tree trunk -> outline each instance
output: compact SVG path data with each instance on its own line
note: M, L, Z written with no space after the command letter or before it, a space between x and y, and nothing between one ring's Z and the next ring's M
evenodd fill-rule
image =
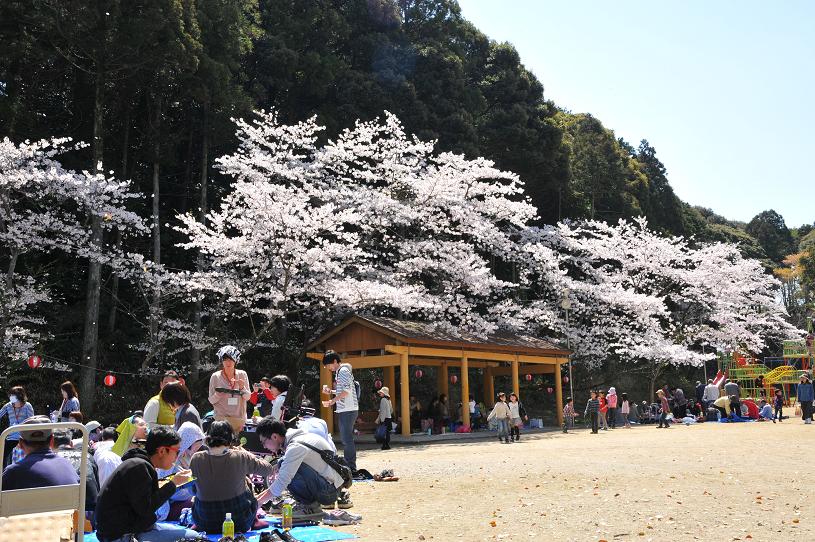
M160 151L160 139L159 135L161 119L161 97L159 93L155 100L155 115L153 127L154 146L153 151L153 172L152 221L153 261L156 265L160 265L161 261L160 195L160 165L159 161ZM160 279L156 278L154 285L150 313L150 330L151 346L150 351L143 365L144 368L153 357L159 357L159 344L158 329L161 310L160 304L161 288Z
M86 297L86 308L81 363L83 364L80 380L80 386L83 399L83 405L88 405L84 412L89 415L93 413L95 393L95 379L98 362L98 327L101 280L101 262L90 260L88 270L88 279ZM104 133L103 134L105 73L101 69L96 72L95 85L94 116L93 143L92 147L93 161L93 172L102 173ZM101 216L95 210L91 210L91 229L92 243L98 246L102 245L103 232L101 220Z
M116 325L119 285L119 279L118 275L114 274L112 279L111 292L111 304L109 312L107 327L107 334L109 338L114 333ZM124 121L124 130L122 148L121 179L126 181L127 177L127 170L129 146L130 118L130 109L129 104L126 107ZM117 253L122 247L122 234L120 230L117 230L115 242L115 249Z
M209 142L208 124L209 108L205 102L203 113L202 130L202 150L200 188L199 211L199 220L202 224L206 224L207 204L208 158ZM193 347L191 354L191 374L194 381L198 378L200 366L201 354L201 349ZM193 319L196 333L200 335L203 329L202 314L202 300L198 299L195 303ZM196 268L199 271L203 270L204 262L203 256L200 252L197 256Z

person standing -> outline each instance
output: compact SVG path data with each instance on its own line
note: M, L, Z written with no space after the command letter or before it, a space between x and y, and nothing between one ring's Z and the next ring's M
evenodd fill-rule
M520 435L520 429L523 425L523 422L528 419L526 412L519 400L518 396L514 393L510 393L508 405L510 409L510 434L511 432L510 438L516 442L519 441Z
M679 420L683 419L686 415L688 402L682 389L677 387L674 391L674 417Z
M597 397L599 404L598 414L599 420L599 427L604 430L608 430L607 414L608 410L608 405L605 392L600 391Z
M657 395L660 402L661 407L661 411L659 419L659 423L658 428L670 428L669 422L667 418L668 413L671 412L669 403L667 398L663 390L658 390Z
M718 386L715 385L713 379L708 379L708 384L705 386L702 399L702 403L703 409L706 413L711 404L719 398L720 394Z
M584 412L584 416L590 416L591 422L591 434L597 434L599 429L598 425L600 405L597 392L592 391Z
M0 410L0 420L4 416L8 416L9 425L12 426L21 424L26 420L34 416L34 411L32 406L27 400L25 389L21 386L14 386L9 391L9 400ZM20 432L9 433L6 439L3 457L3 468L9 465L13 451L18 445L20 438Z
M179 378L176 371L170 370L164 373L160 382L160 387L159 392L150 399L145 406L143 418L147 423L150 430L159 425L174 427L176 419L175 413L170 405L161 398L161 392L167 384L178 382Z
M270 388L271 382L271 378L267 376L263 376L259 382L253 385L253 391L249 400L250 404L257 407L262 417L270 416L272 412L273 404L275 398L274 394Z
M421 430L422 414L422 408L421 404L416 396L410 396L410 416L411 430L416 431Z
M608 406L608 412L607 414L609 427L613 429L616 428L616 417L618 405L618 398L615 387L610 387L608 393L606 397L606 401Z
M488 417L488 421L495 419L498 427L498 438L500 443L503 439L504 443L510 443L509 428L511 417L511 413L509 407L506 402L506 397L504 392L499 392L497 397L498 399L493 409Z
M324 407L334 406L337 414L341 440L343 445L343 457L353 473L357 472L355 443L354 439L354 429L358 414L358 400L356 387L351 364L342 362L339 354L332 350L327 350L324 355L322 362L323 366L335 373L336 379L335 389L331 389L325 384L322 390L325 395L335 395L331 399L321 401Z
M57 414L57 421L64 422L68 422L71 412L75 412L80 411L80 404L76 388L73 383L69 381L65 381L60 386L61 393L63 398L60 409Z
M240 351L233 346L228 345L220 348L216 355L222 368L211 375L209 386L209 402L214 406L215 420L223 420L229 422L236 434L242 430L246 421L246 401L251 394L249 380L246 371L236 369L236 365L240 360Z
M813 406L813 401L815 398L815 394L813 389L813 385L806 374L802 374L797 389L797 398L801 405L802 414L802 418L805 424L812 424Z
M777 419L779 423L783 421L783 412L784 400L783 393L781 389L776 389L774 399L774 423Z
M384 442L381 449L386 450L390 450L390 440L391 426L393 419L393 408L389 393L389 389L387 386L383 386L377 392L380 398L379 411L376 423L383 425L385 430Z
M734 409L737 415L741 415L740 400L740 390L739 385L735 382L728 379L724 385L724 389L725 395L730 397L735 396L735 405L731 405L731 408Z
M621 393L621 405L620 409L624 420L625 428L631 428L629 417L631 412L631 405L626 393Z
M703 400L704 392L706 387L701 381L697 381L695 388L695 402L701 405L704 405Z

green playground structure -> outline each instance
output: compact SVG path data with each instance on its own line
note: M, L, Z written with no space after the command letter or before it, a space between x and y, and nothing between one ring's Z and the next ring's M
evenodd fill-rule
M736 352L729 354L721 353L717 354L718 373L739 384L742 398L750 397L758 400L764 396L771 402L776 390L780 389L783 393L785 404L792 405L796 403L795 386L799 381L802 372L809 372L815 363L815 341L813 341L812 322L809 322L809 334L805 340L783 341L783 357L768 357L761 361L747 354ZM719 378L717 384L723 382L725 378Z

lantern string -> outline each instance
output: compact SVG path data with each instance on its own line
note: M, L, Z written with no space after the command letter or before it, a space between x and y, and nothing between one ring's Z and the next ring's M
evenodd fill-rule
M150 371L136 372L120 371L116 370L99 368L73 361L66 360L52 355L42 354L34 354L40 357L44 361L51 361L76 367L92 369L96 372L100 373L120 375L131 376L150 376L158 374L158 371ZM47 367L44 365L41 367L55 369L52 367Z

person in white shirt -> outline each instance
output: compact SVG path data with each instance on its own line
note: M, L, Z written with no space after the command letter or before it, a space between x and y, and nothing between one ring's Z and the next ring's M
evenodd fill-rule
M393 409L389 393L389 389L387 386L383 386L377 392L380 398L379 413L376 422L385 426L385 439L381 449L386 450L390 449L389 443L390 441L391 426L393 419Z
M321 401L324 407L336 406L340 436L343 446L343 457L353 472L357 472L355 443L354 439L354 428L358 414L358 400L355 382L351 364L343 363L339 355L332 350L327 350L322 361L323 366L328 368L336 374L336 389L332 390L327 385L323 387L322 392L328 395L334 395L333 399Z
M117 437L116 432L111 426L103 430L101 434L100 439L96 444L95 449L94 458L97 464L98 472L98 482L101 489L105 482L122 461L121 457L112 451L112 448L115 443Z
M269 389L275 396L272 406L271 416L275 419L282 421L283 412L283 408L291 382L288 376L284 375L277 375L269 380Z
M705 413L710 405L720 397L720 392L718 387L713 383L713 379L708 379L708 383L705 388L703 394L703 405Z

